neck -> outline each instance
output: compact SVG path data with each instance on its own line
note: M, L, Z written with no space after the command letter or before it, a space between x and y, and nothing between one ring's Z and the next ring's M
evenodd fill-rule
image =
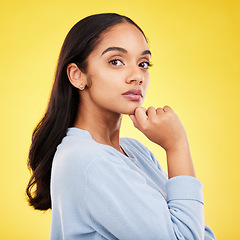
M85 130L89 132L94 140L99 143L108 145L113 147L117 150L123 153L119 143L119 138L122 115L121 114L108 111L104 111L104 110L98 107L94 106L89 106L89 101L85 101L81 98L81 103L79 107L77 117L74 126L75 127Z

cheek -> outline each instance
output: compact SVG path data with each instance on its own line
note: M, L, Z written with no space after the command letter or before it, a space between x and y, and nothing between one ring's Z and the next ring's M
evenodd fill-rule
M144 96L146 94L149 84L149 79L150 81L149 76L148 74L145 79L143 87L144 89Z
M88 75L88 80L92 83L90 89L89 87L89 92L90 96L93 101L102 105L104 105L110 101L111 102L115 99L116 99L117 92L120 91L121 93L121 80L119 79L119 75L113 73L109 71L108 72L104 71L99 71Z
M100 70L96 72L89 75L88 78L90 82L91 80L91 87L95 90L104 90L108 91L108 89L115 89L115 90L119 87L124 83L124 75L122 72L110 71L104 71Z

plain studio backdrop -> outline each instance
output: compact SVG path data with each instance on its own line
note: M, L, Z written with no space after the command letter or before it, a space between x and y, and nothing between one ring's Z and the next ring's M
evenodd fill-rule
M149 40L153 66L150 70L150 84L144 107L170 105L179 116L187 132L197 176L204 183L205 211L206 224L210 226L219 240L240 239L239 223L240 205L239 179L240 159L239 146L240 126L240 100L239 96L240 84L240 2L231 0L222 1L212 0L194 1L190 0L174 1L160 0L156 1L138 0L105 1L91 0L86 1L60 0L27 1L7 0L0 3L0 79L1 83L0 104L1 109L0 140L0 186L1 190L0 239L36 240L49 239L51 212L41 213L28 207L25 196L25 188L30 176L26 163L33 129L45 111L51 88L58 55L66 34L75 23L88 15L105 12L116 12L130 17L144 30ZM166 171L166 160L164 151L150 141L133 127L132 123L126 115L123 120L121 136L136 138L152 150Z

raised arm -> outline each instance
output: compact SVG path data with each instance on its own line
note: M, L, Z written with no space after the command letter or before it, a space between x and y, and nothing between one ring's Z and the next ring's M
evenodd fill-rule
M195 177L195 173L194 168L191 157L187 136L185 130L178 117L170 107L166 106L163 108L159 108L149 107L147 110L141 107L137 108L135 111L135 115L130 115L135 127L138 129L152 141L164 148L166 152L167 157L168 173L169 178L182 175L186 175Z

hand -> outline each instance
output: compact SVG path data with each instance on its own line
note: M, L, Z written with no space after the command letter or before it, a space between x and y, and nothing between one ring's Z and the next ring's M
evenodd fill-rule
M178 117L174 112L168 105L163 108L159 108L155 109L154 107L149 107L147 110L139 106L135 111L135 115L129 115L133 122L135 127L138 129L147 137L152 141L164 148L167 151L175 150L187 145L188 145L188 142L185 130Z
M144 134L152 141L156 143L162 147L166 150L167 157L168 173L168 177L171 178L175 176L183 175L187 175L195 177L195 173L194 168L192 161L186 133L178 117L170 107L166 106L162 109L160 108L149 107L147 110L141 107L137 108L135 111L135 115L130 115L130 119L131 118L136 128L140 130Z

